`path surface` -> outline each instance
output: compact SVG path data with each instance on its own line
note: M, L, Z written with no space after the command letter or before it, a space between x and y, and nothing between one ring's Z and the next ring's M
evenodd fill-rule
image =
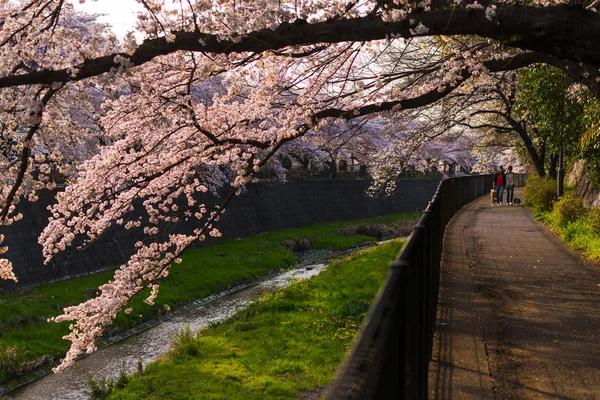
M430 369L430 399L600 399L600 265L584 261L540 226L524 206L491 207L487 198L478 200L464 208L451 223L447 231L436 337ZM517 191L516 197L522 198L522 191Z

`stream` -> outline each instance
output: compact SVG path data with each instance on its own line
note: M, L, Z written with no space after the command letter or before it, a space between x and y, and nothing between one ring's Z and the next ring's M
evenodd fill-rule
M140 361L144 366L156 360L169 349L174 332L185 328L188 323L192 330L197 330L229 318L259 298L265 292L283 288L300 278L309 278L318 274L327 266L323 263L316 263L291 270L239 291L201 305L181 315L175 317L141 333L99 350L76 362L74 366L59 374L49 374L4 396L8 399L46 400L51 399L86 399L87 382L88 376L116 378L122 369L129 374L135 372Z

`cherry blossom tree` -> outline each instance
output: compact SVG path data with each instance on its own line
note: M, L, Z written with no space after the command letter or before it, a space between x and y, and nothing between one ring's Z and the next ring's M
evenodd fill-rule
M132 34L119 43L104 26L76 14L69 0L3 2L0 11L0 105L3 146L0 168L0 221L6 225L20 220L15 206L20 199L35 200L37 190L53 187L47 176L50 161L68 177L68 186L58 193L49 223L39 239L47 260L70 246L82 246L99 237L113 224L142 231L150 240L138 243L134 254L100 290L99 296L67 309L55 321L71 321L71 348L59 369L71 364L81 351L93 352L96 340L119 311L130 312L127 302L148 287L152 291L146 302L152 303L172 263L177 263L185 249L209 236L219 236L218 220L230 202L279 153L302 141L319 149L329 140L336 140L352 151L374 152L374 172L395 156L399 166L408 164L418 151L427 152L423 144L449 133L442 119L455 111L468 88L483 76L538 63L553 64L600 97L600 20L594 4L572 6L547 3L522 6L511 3L424 1L413 3L395 0L214 1L194 0L166 3L156 0L144 0L137 28L146 38L138 44ZM160 240L160 222L175 222L184 217L196 219L198 228L191 235L172 235ZM214 192L223 185L232 187L219 208L209 209L194 198L196 192ZM9 259L0 259L0 277L15 280ZM128 220L129 211L140 204L147 219ZM374 131L376 118L389 119L388 129ZM361 125L366 129L332 130L331 126ZM41 175L33 175L34 153ZM383 182L390 174L373 174ZM453 102L437 105L446 96Z

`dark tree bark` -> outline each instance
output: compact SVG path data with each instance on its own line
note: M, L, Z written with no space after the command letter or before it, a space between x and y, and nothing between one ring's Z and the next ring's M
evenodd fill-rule
M536 171L539 177L545 177L544 160L543 156L539 156L536 148L524 125L517 122L513 118L508 118L510 123L513 128L517 133L521 139L528 153Z
M513 112L516 96L516 80L511 80L505 94L502 85L500 82L489 93L496 96L499 101L503 104L503 110L488 110L484 109L473 112L471 116L482 114L492 115L503 119L509 127L496 127L493 125L485 124L478 127L486 127L516 132L523 144L538 175L541 177L545 177L544 161L544 157L540 155L529 133L525 120L518 120L513 116Z
M310 24L300 20L293 23L283 23L274 30L266 29L249 33L235 41L221 40L215 35L193 32L175 32L175 41L169 42L164 38L150 39L143 42L132 54L121 54L135 66L143 64L159 56L179 51L195 51L208 53L225 54L240 52L262 52L296 46L353 41L361 42L384 39L393 35L407 38L419 36L443 35L476 35L502 41L505 45L526 50L531 50L551 58L566 69L570 65L576 70L571 73L579 76L579 81L589 86L596 95L600 97L600 82L595 82L600 64L600 14L575 6L561 6L531 8L511 6L499 7L490 21L484 9L452 9L412 12L404 20L384 22L380 16L374 15L358 18L340 19ZM0 77L0 87L5 87L79 80L105 73L116 67L115 54L88 60L77 66L77 74L71 75L72 69L38 71L4 77ZM426 29L413 29L421 24Z

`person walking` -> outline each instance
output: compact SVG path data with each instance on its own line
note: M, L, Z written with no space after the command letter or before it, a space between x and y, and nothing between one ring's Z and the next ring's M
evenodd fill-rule
M500 166L497 173L495 174L494 179L494 186L497 193L497 203L496 201L497 206L498 206L502 205L503 199L503 193L506 182L506 176L505 174L502 166Z
M515 182L515 177L513 172L512 171L512 166L509 166L506 175L505 174L506 182L505 180L507 197L506 201L508 205L512 205L513 203L514 194Z
M330 160L332 161L325 161L328 171L328 175L330 179L335 180L337 176L337 168L336 163L334 159Z

